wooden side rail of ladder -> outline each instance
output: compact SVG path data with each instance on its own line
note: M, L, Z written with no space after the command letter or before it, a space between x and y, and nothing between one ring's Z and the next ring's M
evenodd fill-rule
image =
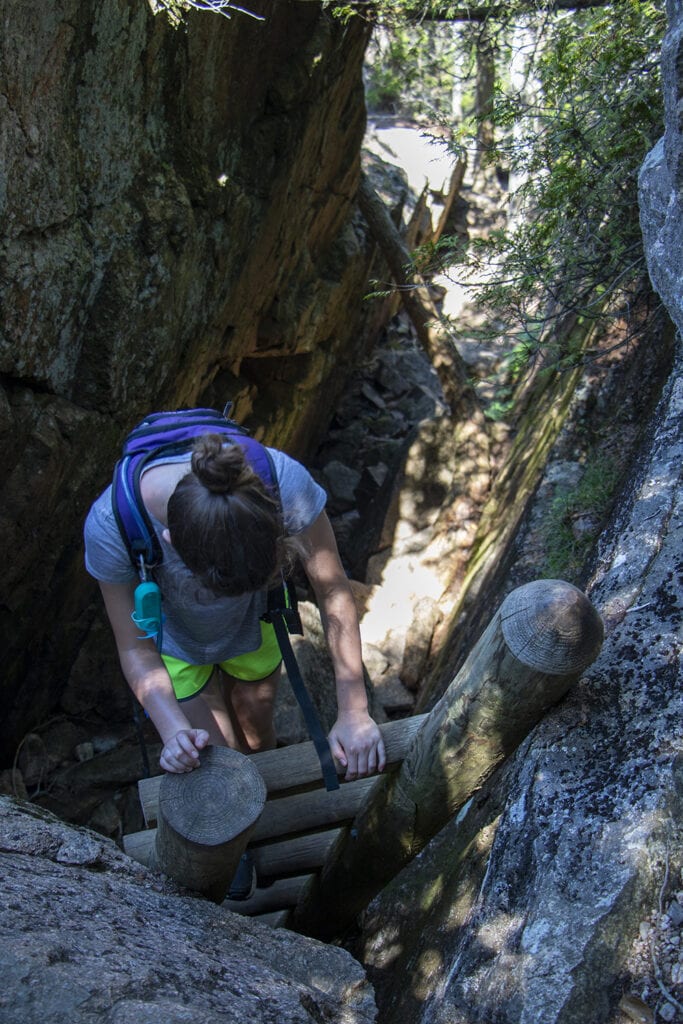
M242 914L264 917L271 924L285 923L288 909L294 906L312 874L320 868L343 826L352 821L363 801L378 781L378 776L347 782L340 776L340 789L330 792L323 788L319 758L311 741L249 756L249 761L257 768L265 783L267 792L265 807L251 834L248 846L254 857L259 883L256 893L247 901L225 901L225 907ZM163 775L138 782L139 795L147 829L124 837L124 851L133 858L146 865L153 864L160 788ZM420 715L380 725L387 754L387 773L397 769L427 715Z

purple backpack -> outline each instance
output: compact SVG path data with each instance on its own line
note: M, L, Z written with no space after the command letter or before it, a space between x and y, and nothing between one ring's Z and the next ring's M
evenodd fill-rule
M248 463L279 502L279 491L272 461L265 447L248 435L244 429L216 409L196 408L151 414L135 427L125 440L121 457L115 467L112 488L112 502L115 518L132 563L144 580L147 570L160 564L163 559L162 549L140 495L140 479L145 466L160 456L181 454L190 451L196 438L207 433L217 433L225 436L226 440L242 445Z

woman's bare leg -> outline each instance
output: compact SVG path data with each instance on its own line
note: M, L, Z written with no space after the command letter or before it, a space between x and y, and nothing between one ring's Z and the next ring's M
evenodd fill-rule
M247 752L252 752L274 749L277 743L273 719L275 701L281 670L279 666L272 674L264 679L256 682L244 682L223 672L224 691L228 708L231 713L231 722L234 733L241 745L237 748Z

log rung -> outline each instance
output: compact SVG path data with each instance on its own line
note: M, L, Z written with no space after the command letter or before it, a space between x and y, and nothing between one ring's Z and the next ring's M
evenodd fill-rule
M283 793L290 790L321 783L320 763L313 742L307 742L251 755L252 760L264 779L269 796ZM388 766L395 765L402 760L427 715L420 715L380 725L380 729L385 744ZM156 823L158 804L159 789L163 775L139 781L138 788L144 818L148 827Z
M336 791L315 790L268 801L251 837L253 843L275 838L282 838L288 835L327 828L352 819L367 794L381 779L376 776L344 784Z
M332 829L326 831L282 841L251 847L258 875L262 878L275 878L315 870L321 867L330 848L340 835L342 829ZM124 837L124 847L127 854L142 863L150 864L153 852L155 831L147 830Z
M277 842L251 848L259 878L282 877L291 874L299 874L321 868L328 851L341 833L342 829L333 829L328 831Z

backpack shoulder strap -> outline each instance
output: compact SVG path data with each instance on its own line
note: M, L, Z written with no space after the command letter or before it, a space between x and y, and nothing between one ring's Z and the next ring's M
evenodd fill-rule
M321 767L322 777L327 791L333 791L340 788L337 771L328 740L302 676L288 634L288 627L283 615L277 611L272 611L261 617L273 625L292 690L297 700L318 756Z
M133 566L144 579L147 570L159 564L164 558L157 535L140 495L139 481L142 466L140 461L127 454L116 463L112 484L112 508L122 538Z

